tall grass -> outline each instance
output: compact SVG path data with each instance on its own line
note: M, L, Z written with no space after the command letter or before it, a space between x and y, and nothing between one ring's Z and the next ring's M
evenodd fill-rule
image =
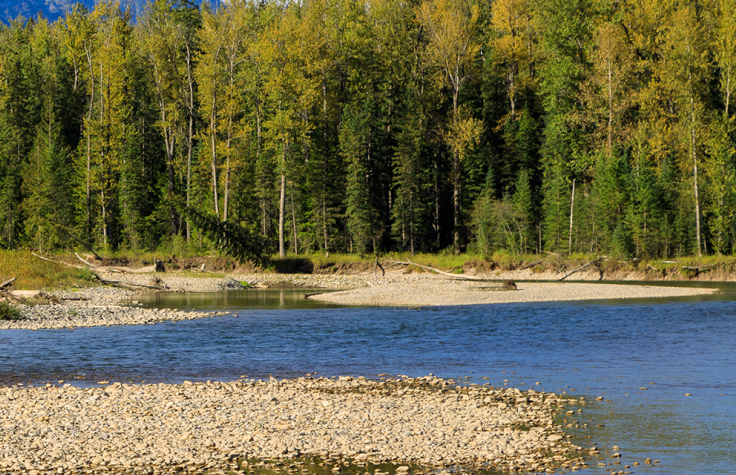
M41 260L35 257L28 251L14 251L0 250L0 283L16 276L17 280L13 284L16 289L27 290L50 290L74 287L91 286L96 280L95 276L90 271L79 269Z

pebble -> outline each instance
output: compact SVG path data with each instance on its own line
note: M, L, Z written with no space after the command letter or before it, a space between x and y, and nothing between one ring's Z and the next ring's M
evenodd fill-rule
M379 381L348 378L304 378L280 380L137 385L115 383L102 388L51 387L21 388L0 388L0 424L5 435L0 441L0 473L23 473L38 472L143 473L212 470L230 471L233 461L284 459L300 455L399 464L398 473L408 474L410 465L445 467L457 465L476 466L487 464L507 471L515 467L544 471L582 450L565 439L555 421L556 409L567 402L552 393L528 392L529 404L500 406L517 400L522 393L517 389L455 388L445 380L429 377Z

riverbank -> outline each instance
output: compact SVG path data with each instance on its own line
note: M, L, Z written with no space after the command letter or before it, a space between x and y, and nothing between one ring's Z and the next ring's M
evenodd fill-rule
M407 306L458 305L527 302L669 297L705 295L716 290L703 288L606 284L598 283L551 283L517 282L517 291L504 288L501 283L461 281L430 273L410 273L388 272L384 277L380 274L338 275L324 275L250 274L227 277L196 277L179 273L149 274L101 274L105 280L114 280L129 287L94 287L63 291L52 291L41 294L43 304L18 304L23 320L0 321L0 329L59 329L81 327L151 324L164 321L178 321L219 316L228 312L202 312L145 308L135 299L141 292L152 292L151 288L135 286L151 285L153 279L158 279L156 285L174 292L213 292L227 290L243 290L254 287L271 288L301 288L333 290L337 292L320 293L309 298L344 305L381 306Z
M485 464L504 470L542 471L563 465L568 468L584 466L579 447L571 443L554 420L560 411L575 410L585 399L563 399L554 394L504 388L456 386L453 381L430 377L377 381L349 377L259 381L248 380L226 383L195 383L147 385L112 384L106 387L83 389L49 384L34 388L13 387L0 390L0 422L7 436L0 443L0 468L11 473L67 473L72 471L133 473L194 472L241 469L239 463L247 459L291 459L307 456L332 457L337 468L346 461L406 464L428 467L447 467L460 464L475 468Z

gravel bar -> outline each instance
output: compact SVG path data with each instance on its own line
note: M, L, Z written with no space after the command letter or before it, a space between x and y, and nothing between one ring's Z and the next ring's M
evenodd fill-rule
M418 282L396 283L389 285L377 285L365 288L314 295L308 298L338 304L368 306L421 306L466 305L557 301L570 301L620 299L633 299L709 295L718 289L680 287L582 283L516 283L517 289L507 289L496 283L440 280L435 279Z
M0 389L0 423L5 437L0 441L0 473L199 473L242 469L238 462L255 459L270 460L309 456L334 457L343 461L406 464L414 466L448 467L458 465L538 472L557 467L584 467L585 461L579 456L581 448L573 445L555 422L555 416L585 402L584 398L564 399L555 394L475 385L458 385L453 381L430 376L417 378L399 377L385 381L373 381L360 377L247 380L226 383L220 382L144 385L112 384L105 387L80 389L68 384ZM408 467L399 467L397 472L408 472Z

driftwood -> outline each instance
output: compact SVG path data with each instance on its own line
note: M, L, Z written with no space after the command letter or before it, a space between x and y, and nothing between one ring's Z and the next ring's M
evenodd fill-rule
M562 278L558 279L558 281L562 281L566 279L568 277L574 274L583 270L589 266L593 264L595 264L599 263L602 259L603 258L598 258L585 264L573 270L562 277Z
M397 265L415 266L426 270L432 272L449 277L455 279L472 281L487 282L495 282L496 280L491 279L487 279L476 277L450 273L446 272L427 266L415 263L409 260L406 262L384 259L384 261Z
M378 268L380 268L382 272L382 276L385 276L385 271L384 267L380 264L379 259L377 256L375 260L374 272L374 276L378 274L377 273Z
M711 264L713 265L697 266L682 266L683 271L684 270L690 270L698 272L710 270L712 268L716 266L716 264Z
M695 272L695 277L696 277L702 272L706 272L712 270L715 266L716 268L717 264L710 264L712 265L696 266L681 266L682 270L687 271L691 271Z
M648 262L646 268L651 269L656 272L660 272L660 271L649 263Z
M539 260L526 265L518 269L519 270L525 270L529 268L535 267L535 266L540 264L544 261L540 260Z
M118 286L129 287L139 287L152 289L159 290L166 290L159 286L153 286L142 284L137 284L125 282L108 280L102 278L98 276L98 278L102 283L107 284Z
M17 278L15 277L12 278L4 282L0 283L0 290L3 289L13 283Z
M99 266L92 264L89 262L83 259L79 254L75 252L75 256L82 262L93 269L99 267Z
M33 252L32 251L32 255L42 260L53 263L63 265L67 267L71 267L79 269L89 269L86 267L71 264L61 261L56 261L39 255Z

